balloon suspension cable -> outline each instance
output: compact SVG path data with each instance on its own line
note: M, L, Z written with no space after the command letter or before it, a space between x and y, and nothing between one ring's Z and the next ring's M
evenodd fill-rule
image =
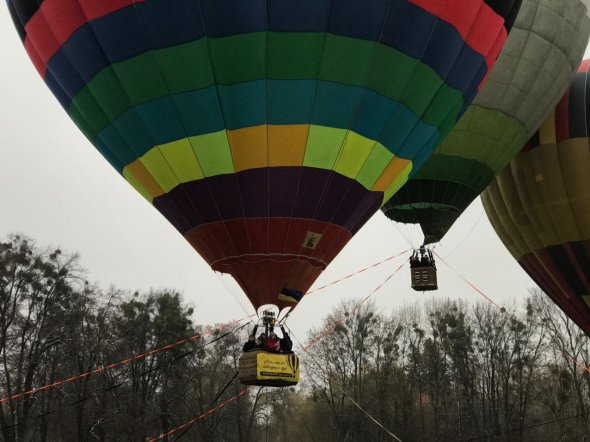
M445 258L448 258L460 248L463 244L471 235L477 226L478 226L482 219L484 214L485 213L483 209L482 209L480 214L478 218L472 226L471 228L461 241L460 240L459 244L452 249L451 252L446 255Z
M204 418L227 405L235 401L250 390L256 386L249 386L230 398L213 408L183 424L170 430L166 433L161 434L158 436L153 438L148 442L154 442L165 439L181 430L191 426L198 421ZM379 291L406 263L404 262L378 286L355 306L351 311L353 313L361 307L368 299ZM318 337L314 338L307 346L302 346L302 351L307 351L310 347L318 342L323 337L334 333L337 326L343 320L336 321L336 322L334 327L328 329ZM291 333L290 329L287 330Z
M404 189L408 198L410 210L413 215L413 223L403 223L410 238L409 242L411 247L416 248L413 241L411 241L413 237L410 231L409 225L414 226L415 230L416 231L420 230L421 234L425 237L423 232L419 220L419 216L415 213L417 213L415 208L411 201L412 201L412 197L410 193L409 188L406 184L401 188ZM418 201L422 201L422 190L420 185L419 190L419 194Z
M395 221L392 220L394 227L400 235L412 249L415 249L416 247L412 239L412 235L409 231L408 224ZM401 230L400 225L401 224L402 225L406 232L405 233Z
M300 348L304 348L304 346L300 340L294 334L290 328L286 325L283 326L287 329L287 330L290 336L294 338L297 343L300 347Z
M279 319L277 322L277 324L279 327L284 325L292 312L295 309L290 309L285 315L283 318L279 318Z
M221 282L227 291L242 310L246 315L250 315L246 306L242 301L244 297L236 291L232 284L233 278L232 281L227 281L224 273L215 271L215 274ZM228 273L227 278L231 277Z

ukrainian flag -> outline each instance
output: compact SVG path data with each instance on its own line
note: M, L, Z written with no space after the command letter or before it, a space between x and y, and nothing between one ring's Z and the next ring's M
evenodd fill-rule
M295 303L299 302L302 298L304 294L300 291L290 289L286 288L283 288L278 296L278 300L282 301Z

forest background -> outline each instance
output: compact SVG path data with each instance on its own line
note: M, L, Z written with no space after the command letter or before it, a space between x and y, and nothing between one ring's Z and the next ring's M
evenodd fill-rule
M234 379L243 342L252 326L248 319L228 324L196 324L194 311L174 289L129 293L113 287L106 289L89 283L77 257L52 248L42 248L23 235L10 235L0 243L0 441L144 441L167 433L194 418L198 419L163 440L236 441L384 441L388 440L419 441L583 441L590 435L590 373L582 365L590 365L588 338L542 293L534 289L511 306L501 308L490 302L470 303L433 297L429 302L397 308L390 312L379 311L371 299L352 299L339 304L306 336L293 336L301 357L302 381L296 388L247 388ZM15 398L20 393L55 383L53 387ZM149 351L183 340L180 344L154 353ZM380 296L389 296L386 286Z

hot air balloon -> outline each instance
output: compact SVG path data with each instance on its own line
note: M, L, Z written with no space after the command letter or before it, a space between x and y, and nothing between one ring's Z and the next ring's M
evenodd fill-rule
M439 242L460 215L520 150L560 99L567 88L583 56L590 33L590 20L588 16L588 0L528 0L523 3L513 29L485 86L449 135L420 169L416 163L408 183L384 205L383 210L388 217L398 222L419 224L425 237L424 244Z
M292 307L354 234L406 180L414 165L423 163L482 85L504 43L519 6L518 0L335 0L8 0L9 9L32 62L70 117L112 166L184 236L214 270L233 275L255 307L267 304Z
M590 88L588 84L590 60L583 63L571 86L555 110L523 149L481 195L486 213L501 240L522 267L532 278L586 333L590 333L590 155L589 127L590 111L586 103Z

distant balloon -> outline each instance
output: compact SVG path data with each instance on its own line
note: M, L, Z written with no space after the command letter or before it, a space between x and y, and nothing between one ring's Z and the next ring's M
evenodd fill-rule
M382 208L386 215L397 222L420 224L427 244L440 241L460 215L520 150L561 98L582 59L590 33L590 20L588 16L588 0L527 0L523 3L513 29L485 86L449 135L420 169L415 168L408 183Z
M496 59L520 5L518 0L138 0L8 0L8 5L27 52L46 83L81 130L118 172L161 212L215 270L233 275L255 307L269 303L285 306L294 304L364 223L404 183L415 164L422 164L473 98Z
M570 88L555 110L521 152L481 195L485 210L495 230L512 255L543 290L582 328L590 335L590 132L589 128L590 110L587 101L590 91L588 80L590 60L583 63Z

